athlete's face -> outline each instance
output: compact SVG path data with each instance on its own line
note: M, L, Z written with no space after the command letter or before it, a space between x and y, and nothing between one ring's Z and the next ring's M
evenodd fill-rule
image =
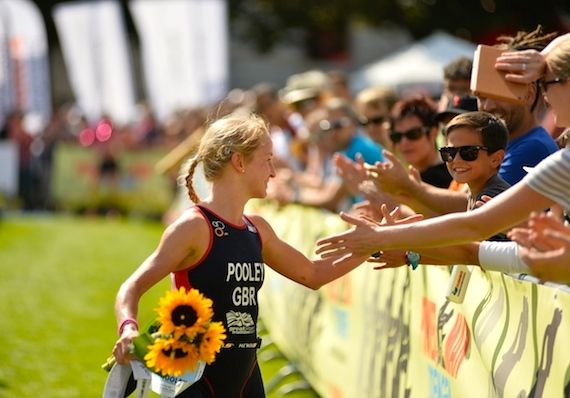
M253 154L251 159L247 164L246 168L248 185L251 192L251 197L256 198L263 198L266 196L266 192L269 179L275 177L276 173L273 163L272 141L268 133L262 140L261 144Z

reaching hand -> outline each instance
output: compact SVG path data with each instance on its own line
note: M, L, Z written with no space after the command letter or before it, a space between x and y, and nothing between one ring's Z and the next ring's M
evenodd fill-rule
M322 239L317 242L317 247L316 251L322 258L335 257L340 257L334 263L336 264L348 261L354 257L367 256L378 251L378 249L381 245L381 231L384 225L369 218L353 216L345 213L341 213L341 218L349 223L354 225L354 227L346 231L330 237ZM388 212L387 207L384 206L382 210L385 215L385 219L384 224L391 224L395 225L411 223L418 221L422 219L422 215L414 215L398 220L394 219L399 209L395 209L392 213Z
M507 234L508 238L515 242L520 246L531 248L533 245L532 238L531 240L532 230L529 228L518 227L510 230Z
M365 200L354 204L350 210L350 214L369 218L378 222L382 221L382 214L379 206L375 205L369 200Z
M373 267L374 270L379 270L391 268L396 268L407 265L405 254L406 252L402 250L387 250L379 252L377 256L371 256L366 262L378 264Z
M377 222L366 217L355 217L345 213L339 214L343 220L356 226L346 231L330 237L318 241L316 251L322 258L335 257L345 258L349 259L356 256L369 255L377 251L378 244L376 237L380 226Z
M523 227L515 228L508 232L508 236L511 240L515 241L520 245L532 249L540 251L546 251L560 248L557 242L553 242L544 232L548 230L565 233L568 229L563 223L558 214L552 212L546 213L541 213L533 212L529 218L528 227L524 228Z
M397 157L390 152L391 151L384 150L384 156L390 161L384 162L378 162L373 166L365 165L369 178L372 179L381 191L398 195L408 195L412 190L412 186L418 183L416 173L410 172L404 167Z
M336 153L333 158L334 163L337 169L337 174L343 179L351 194L355 195L359 195L359 185L368 178L363 157L358 153L356 157L356 162L339 153Z
M371 255L371 257L366 261L378 264L374 269L379 270L389 268L396 268L402 266L407 265L407 261L405 255L406 252L402 250L389 250L385 251L379 251ZM396 207L392 212L389 212L387 207L384 203L381 207L381 211L384 216L380 225L396 225L400 216L400 208ZM423 219L422 215L416 215L413 219L409 217L401 220L401 221L406 223L416 221Z
M519 228L513 229L509 235L511 238L524 246L519 246L519 257L530 267L533 274L541 279L557 282L570 283L570 227L564 224L558 211L546 213L532 213L528 223L529 227L524 230Z
M545 61L543 55L539 52L535 50L525 50L523 51L507 52L498 57L495 64L495 68L501 71L508 72L505 76L506 80L518 83L529 84L541 78L544 73L545 67Z
M566 228L565 232L556 231L548 229L543 232L544 238L549 239L549 245L559 248L546 251L539 251L523 247L519 247L519 257L530 267L532 274L543 280L558 282L570 284L570 228Z
M489 202L492 198L491 196L486 195L482 195L480 200L477 200L475 203L476 208L478 208Z

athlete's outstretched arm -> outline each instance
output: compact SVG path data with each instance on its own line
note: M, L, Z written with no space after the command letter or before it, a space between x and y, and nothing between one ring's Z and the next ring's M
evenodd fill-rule
M369 255L354 256L348 260L336 266L334 263L337 258L324 258L309 259L302 253L290 245L279 238L267 221L260 216L253 216L252 219L259 231L263 241L263 257L265 263L277 272L294 281L313 289L317 289L326 284L346 274L367 260ZM384 205L383 212L385 218L390 217L390 222L399 223L404 223L413 222L421 218L421 215L415 215L399 220L394 220L399 209L395 209L391 214ZM369 218L370 222L376 223L377 222Z
M325 284L342 276L366 261L368 256L355 257L339 266L333 266L334 258L320 259L311 260L298 250L279 238L266 220L260 216L249 216L259 230L263 243L263 259L266 264L280 274L311 289L318 289Z

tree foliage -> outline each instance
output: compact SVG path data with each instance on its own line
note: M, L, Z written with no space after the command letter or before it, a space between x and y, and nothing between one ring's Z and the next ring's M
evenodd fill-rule
M245 29L238 29L237 33L256 43L260 50L268 50L279 40L297 40L301 37L308 42L321 32L338 32L340 37L346 32L349 23L356 21L376 26L391 24L404 26L416 37L422 37L438 29L443 30L476 42L491 42L498 34L508 34L520 30L531 30L541 23L547 31L567 32L569 28L564 22L563 15L570 13L570 3L566 0L466 0L462 1L452 0L262 0L236 0L230 2L231 14L234 21L244 20Z
M260 51L267 51L280 41L291 41L306 47L309 53L319 57L319 52L334 52L346 46L346 35L350 23L357 22L378 26L389 24L403 26L415 37L419 38L439 29L475 42L492 42L497 35L513 33L518 30L531 30L541 23L547 31L566 32L570 30L570 1L565 0L359 0L228 0L233 33L253 43ZM34 0L44 15L50 38L56 40L51 13L53 6L66 0ZM134 28L128 11L127 0L120 0L129 31L133 34Z

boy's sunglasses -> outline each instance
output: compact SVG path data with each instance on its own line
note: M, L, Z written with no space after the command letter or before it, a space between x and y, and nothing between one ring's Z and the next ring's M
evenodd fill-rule
M395 144L399 143L403 139L404 135L408 140L417 140L422 137L423 134L430 130L426 127L416 127L409 130L405 132L391 131L390 136L391 141Z
M450 147L443 147L439 149L441 157L444 162L449 162L454 159L458 152L463 160L468 161L475 161L478 157L479 151L482 150L488 151L488 147L477 145L468 145L470 146Z

